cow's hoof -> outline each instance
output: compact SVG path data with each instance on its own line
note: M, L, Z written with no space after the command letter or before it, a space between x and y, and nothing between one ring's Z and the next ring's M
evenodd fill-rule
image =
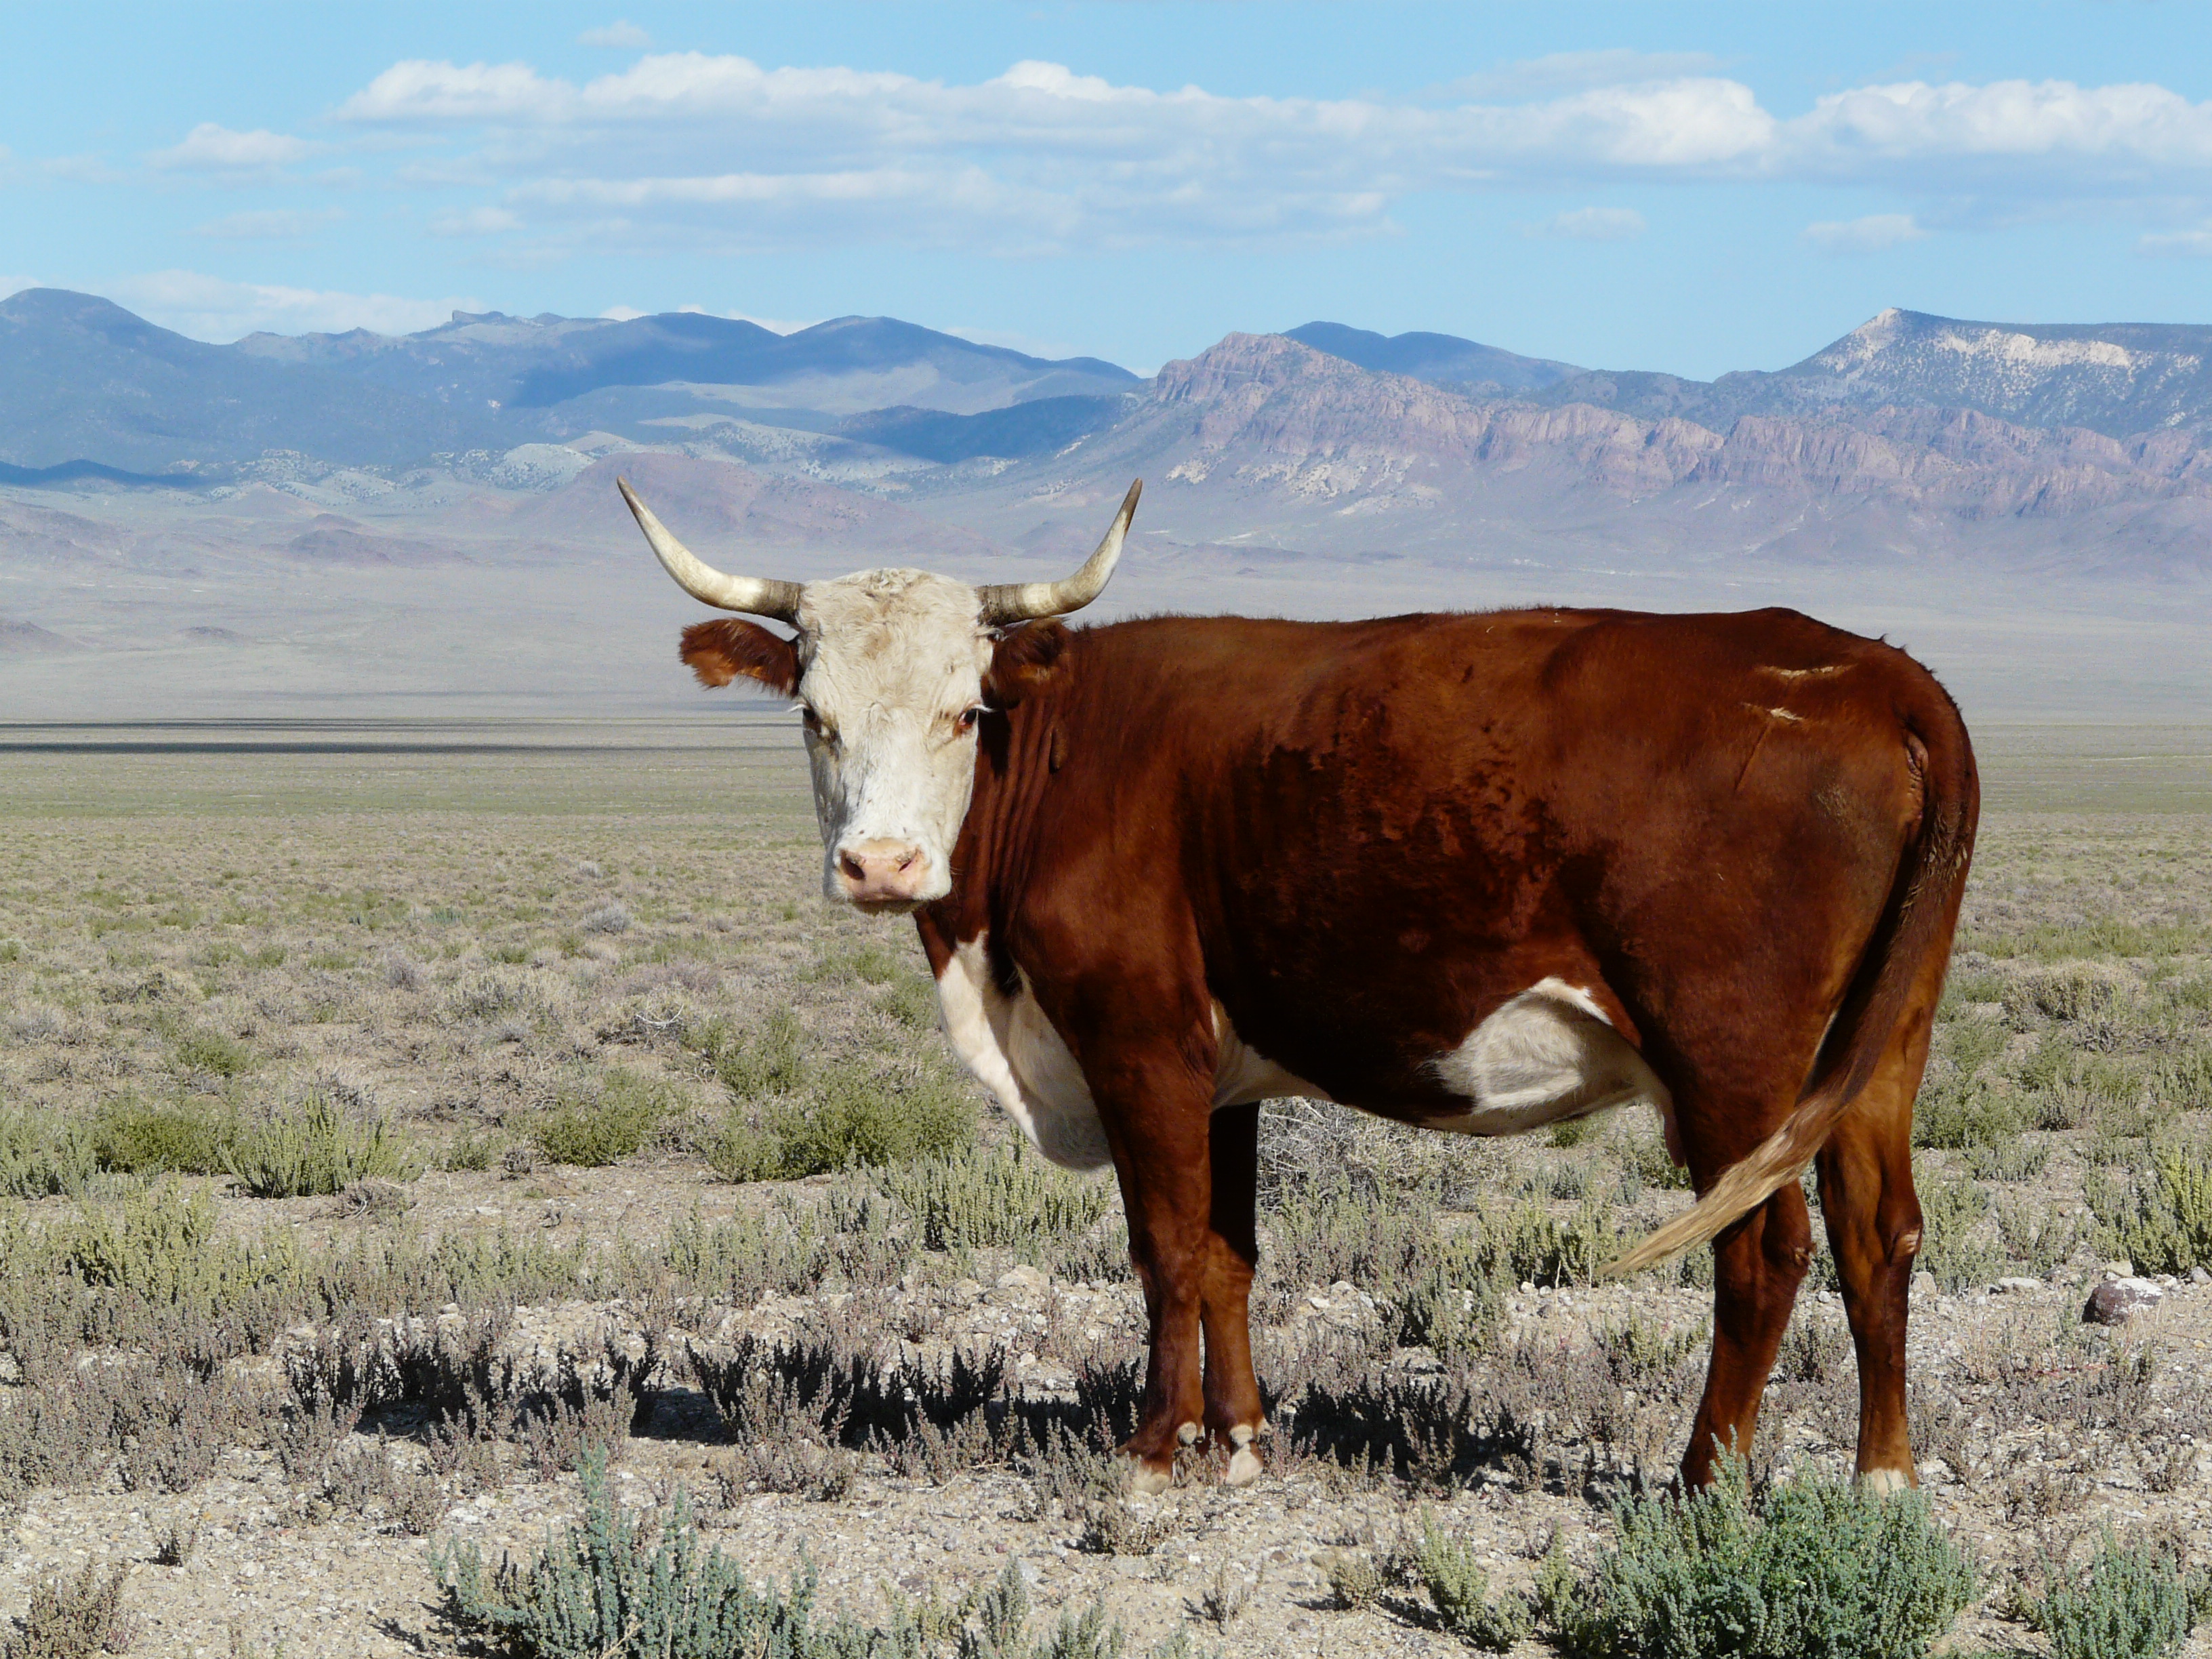
M1241 1425L1229 1431L1227 1437L1231 1451L1223 1479L1223 1485L1234 1488L1249 1485L1258 1479L1264 1466L1252 1445L1257 1432L1252 1426Z
M1884 1496L1907 1490L1913 1485L1912 1478L1902 1471L1887 1468L1877 1468L1861 1472L1857 1478L1863 1491L1872 1496Z
M1157 1496L1168 1491L1172 1483L1172 1465L1156 1465L1140 1459L1133 1458L1130 1464L1129 1491L1134 1496Z

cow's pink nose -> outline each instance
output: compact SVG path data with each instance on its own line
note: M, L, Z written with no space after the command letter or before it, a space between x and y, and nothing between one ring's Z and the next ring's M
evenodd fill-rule
M848 897L861 903L915 900L919 897L929 875L929 861L921 848L912 843L874 839L839 850L838 871Z

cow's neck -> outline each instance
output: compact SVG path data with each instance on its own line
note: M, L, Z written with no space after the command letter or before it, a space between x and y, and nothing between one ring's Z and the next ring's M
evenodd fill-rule
M1032 689L1019 705L988 724L979 744L972 796L952 856L952 891L917 913L917 923L934 969L956 945L986 933L1000 935L1029 880L1037 839L1031 832L1034 818L1054 776L1077 761L1066 719L1087 630L1073 630L1071 641L1047 682Z

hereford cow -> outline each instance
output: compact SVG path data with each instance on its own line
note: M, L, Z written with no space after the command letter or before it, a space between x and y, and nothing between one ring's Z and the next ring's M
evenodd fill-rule
M1640 1097L1653 1105L1700 1199L1616 1265L1632 1270L1708 1239L1716 1253L1713 1349L1683 1469L1702 1482L1722 1444L1748 1450L1762 1391L1813 1249L1799 1172L1813 1161L1860 1367L1859 1473L1876 1487L1913 1483L1904 1382L1909 1277L1921 1235L1909 1129L1978 819L1978 774L1959 713L1933 677L1902 652L1780 610L1725 616L1548 610L1313 623L1170 616L1073 630L1054 619L1092 601L1112 573L1139 494L1133 484L1097 552L1066 581L978 587L920 570L876 570L802 585L724 575L696 561L621 486L661 563L699 600L788 624L793 638L732 618L688 627L681 658L711 687L745 677L801 705L831 900L916 918L952 1046L1047 1158L1076 1170L1114 1164L1151 1323L1141 1425L1125 1446L1139 1486L1157 1489L1201 1428L1226 1447L1231 1484L1256 1477L1262 1406L1249 1347L1259 1102L1288 1095L1336 1101L1405 1123L1476 1135L1510 1133Z

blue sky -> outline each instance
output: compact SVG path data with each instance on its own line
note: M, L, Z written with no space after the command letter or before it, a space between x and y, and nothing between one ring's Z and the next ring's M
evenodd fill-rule
M1093 352L1146 372L1236 330L1273 330L1321 318L1390 331L1426 327L1577 363L1710 374L1793 362L1887 305L2003 321L2212 320L2212 11L2183 4L1451 5L1213 3L677 5L100 5L12 7L0 70L0 293L35 283L94 290L200 338L228 339L255 328L422 328L456 306L582 315L695 307L787 325L850 313L889 314L1049 353Z

